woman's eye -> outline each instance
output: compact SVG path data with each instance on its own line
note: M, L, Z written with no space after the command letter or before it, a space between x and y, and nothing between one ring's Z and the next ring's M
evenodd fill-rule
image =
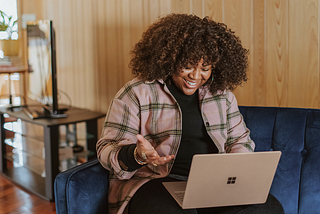
M193 69L190 67L185 67L187 68L183 68L183 70L189 71Z

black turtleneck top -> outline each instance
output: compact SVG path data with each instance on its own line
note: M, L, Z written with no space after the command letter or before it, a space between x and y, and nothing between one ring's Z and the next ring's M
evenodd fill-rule
M173 82L167 86L174 97L180 106L182 113L182 136L180 146L177 155L176 155L174 164L170 174L175 174L184 176L188 176L190 168L193 155L198 154L219 153L217 148L209 136L206 130L202 117L200 109L198 94L198 90L192 95L187 95L177 88Z

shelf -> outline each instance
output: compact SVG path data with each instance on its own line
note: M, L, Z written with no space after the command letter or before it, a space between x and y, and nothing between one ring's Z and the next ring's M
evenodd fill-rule
M29 138L40 141L42 141L44 140L43 133L43 127L37 125L24 122L20 119L16 119L18 120L12 122L8 122L4 123L4 129L8 131L12 132L15 134L19 134L24 137Z
M31 139L26 138L20 135L21 134L16 134L14 138L5 139L5 144L12 148L8 150L5 156L6 159L13 162L14 167L19 167L23 166L37 174L43 177L45 177L44 147L43 142L38 141ZM89 157L96 155L93 151L84 150L83 152L75 153L67 158L63 157L58 161L60 161L59 166L60 171L64 171L87 161Z
M83 123L73 124L69 124L64 126L60 126L59 128L60 134L60 143L65 143L72 142L76 143L79 141L84 141L92 139L94 139L96 136L92 134L86 132L86 126L85 122L81 122Z
M6 159L12 161L14 165L19 167L23 166L40 175L45 178L45 165L44 158L45 160L44 147L44 143L40 141L27 137L21 135L16 133L14 138L9 138L5 139L5 144L12 147L11 152L7 152ZM64 171L87 161L89 156L90 157L96 154L92 151L84 150L83 152L75 153L67 158L63 157L60 157L60 161L59 166L60 171ZM81 145L85 144L85 140L80 140L77 142ZM66 143L61 143L60 145L66 145ZM68 144L73 144L72 142Z
M19 134L25 138L28 138L40 141L43 141L44 139L43 135L39 135L39 133L43 133L43 127L33 124L27 123L20 120L22 119L17 119L16 121L6 122L4 125L4 129L8 131L12 132L15 134ZM79 131L67 131L67 127L65 126L61 126L59 127L60 133L60 139L59 143L61 144L66 143L76 144L80 141L84 141L92 139L94 139L96 136L92 134L86 133L85 128L85 122L77 124L77 130Z
M60 172L62 172L66 170L81 164L87 162L89 157L93 156L96 154L93 152L88 150L84 150L84 151L78 153L74 153L72 158L68 158L60 160L59 168Z
M4 156L4 158L12 162L13 164L13 168L18 168L23 167L41 176L41 177L45 177L45 162L43 158L39 158L35 156L28 154L18 149L14 148L13 148L11 152L7 152Z
M38 158L42 159L46 158L44 156L44 143L41 141L40 141L37 139L26 137L20 134L16 133L15 133L14 137L5 139L5 144L10 146L23 152L27 154L32 155Z

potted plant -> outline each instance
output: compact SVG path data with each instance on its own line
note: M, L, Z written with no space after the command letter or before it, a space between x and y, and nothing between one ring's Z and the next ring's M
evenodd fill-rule
M7 32L8 38L8 39L1 40L1 46L5 56L15 56L19 54L19 41L17 40L13 40L12 38L12 34L15 32L17 32L17 30L14 30L14 26L16 25L18 20L13 21L12 18L12 16L8 16L7 14L0 10L0 31Z

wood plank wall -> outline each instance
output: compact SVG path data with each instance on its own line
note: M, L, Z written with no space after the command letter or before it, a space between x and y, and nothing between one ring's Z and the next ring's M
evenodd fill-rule
M57 38L58 86L60 90L71 96L73 106L81 107L103 112L107 111L109 103L115 94L132 76L128 66L130 58L129 52L132 47L139 39L143 31L155 20L160 16L171 13L193 13L202 17L209 16L217 21L226 23L241 39L244 46L250 50L250 63L249 81L242 87L237 88L235 92L240 105L320 108L319 96L320 92L319 79L319 0L89 0L18 0L20 14L27 13L36 13L38 19L52 19L56 32ZM62 95L61 102L67 102L66 96Z

